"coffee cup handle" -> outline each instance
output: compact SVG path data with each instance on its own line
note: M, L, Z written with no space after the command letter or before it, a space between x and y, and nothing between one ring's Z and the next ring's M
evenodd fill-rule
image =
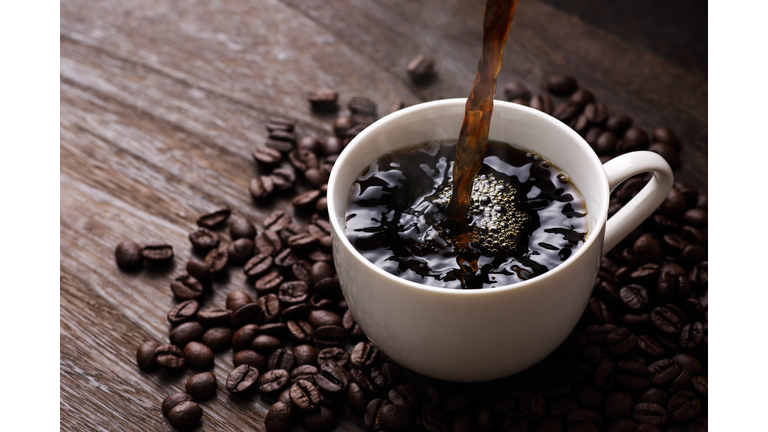
M673 174L669 165L659 154L648 151L638 151L621 155L607 162L603 166L608 180L609 190L612 191L624 181L634 175L646 172L652 172L653 176L646 186L621 209L607 220L603 249L603 254L607 253L655 211L667 196L673 185Z

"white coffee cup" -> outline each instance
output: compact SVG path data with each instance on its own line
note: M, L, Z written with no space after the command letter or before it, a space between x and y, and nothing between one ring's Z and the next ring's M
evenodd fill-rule
M363 257L345 236L345 214L350 188L364 168L383 154L431 140L457 139L462 122L466 99L449 99L420 104L392 113L369 126L351 141L336 161L329 180L327 192L334 260L341 288L354 318L368 337L395 362L423 375L448 381L469 382L485 381L511 375L534 365L556 349L572 331L587 306L602 256L648 217L664 200L672 186L673 176L669 165L656 153L641 151L621 155L603 165L588 144L568 126L548 115L518 104L495 101L489 135L490 139L509 143L538 153L566 172L585 199L589 226L587 239L580 249L559 266L535 278L505 287L471 290L436 288L402 279L377 267ZM630 176L651 171L654 178L623 208L607 221L609 192Z

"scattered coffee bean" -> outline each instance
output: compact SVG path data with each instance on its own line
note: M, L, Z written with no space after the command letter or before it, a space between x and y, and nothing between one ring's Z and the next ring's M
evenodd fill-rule
M226 383L226 387L229 392L235 394L243 393L255 386L259 379L259 371L255 368L247 364L242 364L235 368L228 376Z
M227 221L231 213L231 211L227 208L222 208L211 213L205 214L199 217L196 221L199 226L207 228L215 228Z
M217 384L215 376L210 372L204 372L192 376L187 380L185 388L188 394L194 397L195 400L203 400L214 396L217 389Z
M230 347L234 332L228 327L213 327L204 332L200 341L207 346L213 351L221 351Z
M167 416L169 422L175 429L182 430L190 429L198 423L202 417L203 412L202 411L198 404L192 401L186 401L178 404L170 410Z
M163 415L167 417L171 410L172 409L183 402L191 401L194 402L194 397L186 392L178 392L167 395L162 403L161 408Z
M205 330L201 324L197 322L186 322L174 328L169 334L170 343L180 348L185 347L190 341L200 341Z
M293 419L294 415L292 411L291 405L281 402L277 402L271 406L264 419L265 428L267 432L287 432L293 424Z
M195 300L187 300L176 305L168 312L167 317L168 322L172 325L175 326L191 320L195 318L197 311L198 313L199 303Z
M309 93L308 100L310 103L313 110L324 112L331 111L336 111L338 108L338 92L332 89L320 88L321 89L316 89Z
M293 369L295 362L293 353L289 349L279 348L272 353L268 359L267 365L269 370L279 369L283 369L287 371L291 371Z
M154 370L158 365L156 362L155 352L158 347L160 347L160 344L154 341L146 341L139 346L136 355L138 368L144 372Z
M661 405L650 403L639 403L633 408L632 415L633 419L639 423L655 425L660 425L666 423L668 417L667 412Z
M253 367L261 371L267 370L267 358L263 355L255 351L248 349L243 349L235 352L233 356L233 364L236 368L241 365L248 365Z
M571 76L562 74L550 76L547 81L547 89L553 94L559 96L566 96L570 95L577 90L578 84L575 78Z
M142 248L137 243L130 241L125 241L118 245L115 251L115 258L118 266L123 269L129 271L141 268L143 263Z
M161 244L149 244L144 246L141 251L142 258L147 261L154 264L162 264L167 263L172 260L174 256L173 247L168 244Z
M214 355L212 350L204 344L193 341L186 344L183 351L184 358L189 365L193 367L202 369L212 367L214 360Z
M182 300L198 299L204 292L204 286L195 278L189 274L185 274L176 278L171 284L171 290L176 297Z
M258 383L259 389L262 393L271 394L277 393L285 389L290 382L290 375L287 371L278 369L268 371L261 376Z
M422 54L420 54L410 60L407 66L407 73L414 83L421 84L428 82L434 75L434 59L433 59Z
M171 369L177 369L183 367L185 364L185 358L182 349L170 344L166 344L157 347L155 351L155 361L160 367Z
M226 267L228 263L228 254L227 249L223 247L219 247L211 250L206 256L204 260L204 264L213 275L221 273Z
M245 238L239 238L231 243L227 248L228 263L236 264L243 263L254 255L254 243L251 239Z

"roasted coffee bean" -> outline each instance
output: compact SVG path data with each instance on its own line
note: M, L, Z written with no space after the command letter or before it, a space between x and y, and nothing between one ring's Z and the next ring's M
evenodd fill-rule
M290 375L287 371L279 369L273 369L275 370L270 370L264 373L259 380L258 384L260 392L269 394L277 393L285 389L290 382Z
M373 366L370 373L372 381L379 387L385 390L389 390L399 383L401 379L398 371L396 367L389 363L383 363L381 367Z
M662 386L671 382L679 376L681 369L670 359L663 359L649 365L650 379L652 384L658 386Z
M297 346L293 349L293 353L297 366L310 365L317 365L318 356L318 352L313 346L306 344L302 344Z
M305 319L308 314L312 309L312 306L308 303L300 303L285 308L281 311L280 318L285 322L292 321L301 320Z
M325 362L332 361L341 367L345 367L349 364L350 360L350 354L340 348L326 348L321 350L318 354L318 364L322 366Z
M193 396L195 400L203 400L214 396L217 389L217 384L215 376L210 372L204 372L192 376L187 381L185 387L186 391L189 395Z
M663 301L672 302L683 300L689 297L691 289L688 278L684 275L676 275L670 272L662 272L658 281L656 292Z
M595 98L593 93L586 89L580 88L575 91L569 98L569 102L572 103L581 108L585 107L587 105L595 102Z
M198 404L192 401L186 401L180 403L172 408L168 413L167 417L170 424L177 430L184 430L192 428L199 422L202 417L203 412L202 411Z
M308 99L313 110L322 112L335 111L338 109L338 92L332 89L320 88L309 92Z
M529 89L522 83L517 81L513 81L506 84L504 88L504 93L506 100L511 101L511 100L521 98L528 99L531 97L531 93Z
M270 353L282 347L282 342L278 339L273 336L261 334L254 338L250 345L251 349L263 353Z
M540 94L532 97L530 101L530 107L538 110L547 114L551 114L553 111L553 104L552 100L548 95L544 94Z
M321 349L330 348L340 348L344 346L346 342L346 333L342 327L335 325L325 325L315 329L314 343L316 347Z
M306 136L301 138L298 142L297 147L298 150L308 150L316 154L321 153L321 148L319 140L315 137L311 136Z
M381 408L390 403L390 402L383 399L375 399L370 401L365 410L364 418L364 422L366 426L370 430L381 430L381 426L379 420L379 415Z
M537 393L524 392L518 400L518 406L521 413L526 417L532 420L543 418L546 410L546 405L543 396Z
M277 130L282 130L292 132L295 128L295 121L291 119L283 117L270 117L266 126L267 131L270 132Z
M259 327L255 324L246 324L238 329L232 336L232 349L236 352L247 348L251 346L251 342L259 335Z
M267 432L287 432L291 428L293 421L293 417L294 415L292 411L291 405L281 402L275 402L269 409L264 419L264 425Z
M259 147L251 154L256 162L266 168L277 166L282 160L282 153L276 149L269 147Z
M627 354L633 351L638 344L637 338L628 328L619 328L614 331L608 336L607 343L608 349L615 355L619 356Z
M680 140L676 134L668 127L659 127L653 131L652 138L654 142L659 142L664 143L669 145L678 151L681 149Z
M258 323L271 323L277 321L281 313L280 301L277 295L270 293L259 298L256 302L261 308L261 311L257 319Z
M275 265L283 269L290 269L294 264L300 260L297 254L294 253L292 249L286 248L276 255L274 261Z
M638 404L633 408L632 415L633 419L639 423L655 425L660 425L666 423L668 417L667 412L661 405L643 402Z
M616 147L616 154L618 155L634 151L643 150L648 148L649 142L648 134L642 129L636 126L632 126L625 131L621 140Z
M593 102L587 104L584 108L584 113L586 117L590 124L595 125L601 125L607 121L608 116L608 112L607 107L604 103L600 102L595 103Z
M169 339L170 343L180 348L184 348L188 342L195 341L200 341L205 330L201 324L197 322L186 322L174 328L169 334Z
M308 323L304 321L296 321L291 320L287 324L289 332L293 340L297 343L301 344L310 343L313 341L315 334L314 328Z
M243 305L233 311L231 318L230 323L233 328L238 329L248 324L262 324L264 321L260 317L262 313L262 306L255 302L251 302Z
M630 278L634 281L643 282L643 283L657 280L660 273L660 265L652 263L648 263L644 264L636 269L630 274Z
M605 324L613 322L613 313L602 301L594 297L590 299L588 309L591 313L592 316L597 323Z
M324 184L328 183L328 176L324 172L319 169L315 168L308 168L304 173L304 177L309 183L313 187L318 188Z
M342 326L342 319L336 314L330 311L326 310L313 310L308 314L307 322L311 325L316 329L325 326Z
M368 401L365 395L360 386L355 383L349 383L347 388L345 401L348 407L356 414L361 415L365 410L367 406Z
M287 371L291 371L295 363L294 356L290 350L282 348L279 348L273 352L270 356L268 360L268 370L283 369Z
M602 346L592 345L587 345L582 351L582 358L587 362L593 364L599 364L603 362L608 356L608 349Z
M632 126L633 122L632 118L625 115L616 115L609 117L606 123L606 129L611 131L616 134L619 135L623 134L628 128Z
M658 241L654 235L646 233L639 237L635 242L633 248L633 253L638 264L653 263L660 263L662 256L661 248Z
M284 191L293 188L296 180L296 174L294 168L290 166L282 166L273 170L270 175L272 178L273 183L276 190ZM292 144L288 152L293 148ZM268 144L271 142L277 142L275 141L269 141Z
M288 335L288 329L286 324L281 322L273 322L271 323L266 323L259 326L259 333L262 334L270 335L282 340Z
M317 262L312 265L310 273L311 281L313 285L323 279L328 277L332 277L336 275L336 273L332 266L325 262Z
M270 256L276 256L282 249L282 243L278 233L275 231L268 230L258 234L255 238L255 246L259 253Z
M335 275L334 277L322 279L315 284L314 289L316 293L323 297L330 298L336 298L341 294L341 290L338 279Z
M251 222L246 219L241 217L237 217L232 220L229 227L231 237L233 241L242 238L253 240L257 233L255 226Z
M691 379L693 386L699 395L704 398L708 398L708 378L705 376L696 376Z
M183 355L187 365L197 368L208 368L212 366L214 361L214 355L212 350L204 344L193 341L188 343L187 343L183 350Z
M263 200L270 197L273 193L275 189L274 183L272 177L267 175L266 176L262 175L251 179L249 183L249 192L254 199L259 200Z
M246 304L254 303L253 299L246 292L237 290L239 291L233 291L227 296L226 301L226 308L231 311L234 311Z
M187 402L189 401L194 402L194 397L186 392L177 392L168 395L162 402L161 408L163 415L167 417L171 410L175 407L183 402Z
M237 367L244 364L249 365L261 371L267 370L267 358L263 355L255 351L248 349L244 349L235 352L233 356L233 365Z
M698 245L687 245L683 250L680 257L681 264L683 264L687 269L698 263L704 261L708 260L708 254L707 249L702 246Z
M319 198L321 194L319 190L310 190L298 195L291 201L294 208L299 211L312 211L314 208L316 202ZM289 243L288 246L293 248L294 246ZM298 234L301 235L307 235L305 234Z
M176 278L171 284L171 290L178 299L185 300L197 299L204 293L204 286L195 278L189 274L185 274Z
M244 273L249 277L256 277L261 275L268 271L271 267L274 261L272 257L263 253L259 253L251 258L246 263L243 268Z
M136 243L132 241L124 241L117 246L115 250L115 257L117 264L121 269L130 271L141 268L143 263L142 252L142 248Z
M680 316L679 316L667 307L657 307L651 313L651 319L656 328L662 332L671 335L675 335L679 334L682 328L683 324Z
M308 261L304 260L297 260L291 267L291 272L295 279L304 283L308 286L312 284L311 275L311 268L312 264Z
M619 295L626 306L633 310L644 310L648 305L650 300L647 291L642 285L632 284L624 287L619 291Z
M228 254L227 249L223 247L219 247L211 250L206 256L204 260L204 264L209 270L213 274L217 274L222 272L226 267L228 263Z
M235 394L240 394L247 391L256 385L259 380L259 370L247 364L242 364L236 367L228 376L226 383L226 387L229 392Z
M366 342L359 342L353 349L350 359L351 365L356 368L365 369L370 368L375 363L379 355L379 349L373 345ZM312 325L312 314L310 314L310 322ZM313 313L319 312L321 311L313 311Z
M708 225L708 211L698 208L693 208L685 211L682 216L682 221L688 225L696 227L706 228Z
M323 432L333 429L336 421L335 416L332 410L321 405L316 411L308 412L301 417L301 423L303 427L311 431Z
M670 166L671 168L675 169L679 168L680 164L680 160L679 153L675 149L668 145L663 143L655 142L648 147L648 151L650 151L661 155Z
M650 383L649 377L650 373L647 367L638 362L621 361L616 364L615 373L616 382L622 386L632 390L641 390L647 388Z
M674 421L685 421L697 415L701 409L701 402L692 391L682 391L672 396L667 407L669 415Z
M312 365L303 365L297 367L291 371L290 375L292 383L297 383L301 380L305 380L314 383L318 370L316 366Z
M378 413L377 423L380 425L382 429L395 432L405 432L411 427L415 420L413 414L408 410L396 404L387 404L382 406Z
M346 388L349 382L349 376L346 370L332 361L327 361L320 366L318 373L315 377L315 382L318 388L330 394L335 394L343 392Z
M565 123L566 123L572 119L578 114L579 110L579 106L575 104L570 102L565 103L557 106L552 113L552 116Z
M603 404L603 409L606 415L610 418L616 419L628 417L631 414L634 404L632 396L628 393L620 392L614 392L607 396Z
M162 264L170 262L174 256L173 247L168 244L149 244L142 247L141 254L142 258L147 261L154 264Z
M228 262L232 264L239 264L245 262L254 255L254 243L251 239L245 238L239 238L231 243L227 248Z
M282 283L284 278L280 273L276 271L272 271L264 275L257 280L255 284L255 288L258 293L262 295L275 292Z
M170 324L174 326L194 319L199 307L199 303L195 300L187 300L176 305L167 313L167 319Z
M279 139L275 139L279 137L271 137L267 140L265 144L267 147L278 151L282 154L286 154L292 151L295 147L295 135L290 134L293 135L294 141Z
M332 155L339 154L343 148L342 142L338 137L334 136L330 136L321 141L321 145L322 153L327 156ZM345 135L348 129L345 129L344 131Z
M431 80L434 76L435 71L434 66L435 60L422 54L419 54L408 62L406 69L407 73L413 82L417 84L423 84Z
M304 252L304 257L310 260L315 262L320 261L329 262L329 263L333 261L333 256L329 253L325 252L320 249L316 249L309 252Z
M547 90L553 94L559 96L568 96L575 92L578 88L578 84L575 78L569 75L561 74L551 75L547 80Z
M686 325L682 328L679 339L680 346L685 349L692 350L698 347L704 339L704 330L702 325L699 321L694 323Z
M215 228L220 225L227 221L231 213L231 211L227 208L222 208L213 212L206 214L200 216L196 221L199 226L206 228Z
M187 273L202 283L209 283L213 277L213 275L208 268L203 262L198 261L194 259L190 259L186 265L186 269Z
M282 210L276 210L267 217L263 223L264 229L266 231L278 232L283 229L287 227L291 224L291 218L289 214Z
M638 337L638 347L642 353L652 358L658 358L664 355L665 351L662 345L661 345L654 339L650 336L646 335L642 335Z
M342 319L342 325L349 335L354 336L361 336L364 334L359 326L354 319L352 312L348 309L345 313Z
M204 332L200 341L207 346L213 351L220 351L230 347L234 332L228 327L213 327Z
M377 104L371 100L365 97L359 96L353 96L348 103L348 107L350 111L354 114L364 114L373 116L377 116Z
M689 246L689 242L681 236L676 234L667 234L662 237L662 243L666 252L672 256L679 257L685 247Z
M315 294L310 298L309 303L313 310L318 310L320 309L325 310L329 310L338 307L336 301L323 297L317 294Z
M701 374L703 370L701 363L697 358L689 354L681 353L673 356L673 360L681 369L686 370L693 376Z
M137 364L140 370L145 371L150 371L154 369L159 365L156 363L155 350L162 345L154 341L146 341L139 346L136 354Z
M156 348L154 353L155 357L155 363L162 367L170 369L177 369L183 367L185 364L185 358L182 349L171 344L164 344L166 345L161 345Z

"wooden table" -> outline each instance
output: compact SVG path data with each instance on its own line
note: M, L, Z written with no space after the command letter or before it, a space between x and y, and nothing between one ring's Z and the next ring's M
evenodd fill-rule
M474 77L481 42L482 0L464 1L446 6L443 1L371 0L271 0L202 2L75 0L61 3L61 232L60 399L61 425L63 430L171 430L160 413L160 402L169 392L180 390L191 371L181 375L139 372L135 359L135 348L145 340L167 341L166 313L175 303L168 287L191 254L187 235L198 215L225 205L259 225L274 208L291 209L285 198L266 206L254 207L246 187L254 172L251 151L265 142L267 118L278 115L295 118L301 134L330 135L332 118L313 115L305 98L309 90L321 87L338 89L343 107L354 94L376 99L383 115L399 100L409 104L440 98L466 97ZM684 163L677 176L707 192L707 79L534 0L521 0L512 28L499 84L518 79L538 93L549 74L566 72L575 76L615 113L626 113L647 131L666 124L682 138ZM206 415L198 430L261 430L268 405L260 397L234 398L221 388L217 397L202 404ZM117 270L112 253L117 243L128 239L143 243L159 240L171 243L176 252L175 266L162 272L146 270L132 276ZM404 71L407 61L420 52L437 58L438 80L427 87L413 86ZM232 272L227 284L220 284L210 303L222 306L228 291L248 288L241 272ZM231 352L217 357L214 371L221 384L233 366ZM349 415L339 420L339 430L362 430L361 419ZM690 430L706 430L704 418Z

